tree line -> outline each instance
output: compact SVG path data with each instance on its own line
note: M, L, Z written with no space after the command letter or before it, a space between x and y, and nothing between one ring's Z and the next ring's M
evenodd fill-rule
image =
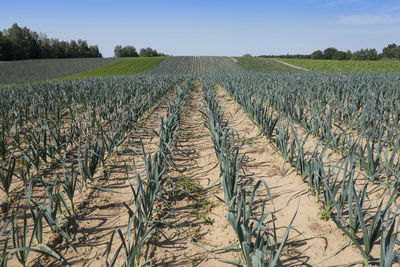
M69 58L85 58L102 57L97 45L88 45L87 41L83 40L60 41L60 40L53 38L48 38L46 34L34 32L26 27L21 28L15 23L11 27L0 32L0 60L7 61L15 60L38 59Z
M400 59L400 46L393 43L383 48L380 54L376 49L362 49L358 51L352 52L349 50L345 51L341 51L333 47L327 48L324 50L315 50L312 54L308 55L304 55L300 54L292 55L289 54L285 55L263 55L259 57L270 57L287 58L310 59L316 59L339 60L369 60L392 59Z
M135 47L130 45L122 47L121 45L117 45L114 49L114 56L117 57L149 57L166 56L166 54L160 53L155 49L149 48L151 47L145 48L141 48L139 53L137 53L137 51Z

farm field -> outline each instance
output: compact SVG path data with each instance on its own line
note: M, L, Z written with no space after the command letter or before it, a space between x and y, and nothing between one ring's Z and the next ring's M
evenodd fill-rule
M180 75L185 74L194 75L210 73L242 72L245 71L239 65L234 62L232 58L226 57L187 57L181 56L179 57L169 57L164 60L159 64L152 68L147 71L147 74L175 74Z
M276 60L284 62L303 68L314 71L329 72L355 72L378 73L400 73L400 60L383 60L371 61L341 60L325 60L303 59L293 59L277 58Z
M24 83L28 82L52 79L80 72L99 67L106 64L116 61L118 59L112 58L80 58L76 59L52 59L30 60L25 60L0 63L0 84L7 84Z
M117 61L86 71L60 78L61 79L76 79L97 77L118 76L122 76L131 75L143 72L151 68L157 64L161 61L165 59L165 57L138 57L134 58L128 58L120 59Z
M391 266L399 261L398 219L400 174L400 74L332 73L289 71L288 66L269 60L237 58L238 63L228 57L166 57L141 74L119 77L104 77L55 81L8 86L0 90L0 206L1 210L0 239L0 262L2 266L137 266L144 264L158 266L301 266L364 265ZM132 64L122 59L109 65ZM103 67L92 73L108 73Z
M275 61L271 59L262 58L254 57L235 57L236 61L237 60L239 65L243 68L249 71L256 72L296 72L301 71L301 70L291 67Z

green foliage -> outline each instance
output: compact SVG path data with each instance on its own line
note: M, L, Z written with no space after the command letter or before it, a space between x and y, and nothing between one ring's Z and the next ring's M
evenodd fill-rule
M140 52L139 53L140 57L149 57L166 56L162 53L158 53L156 49L153 49L149 47L145 48L141 48Z
M317 50L313 52L311 56L312 59L324 59L324 55L322 51L321 50Z
M165 181L163 177L164 172L171 162L172 149L180 120L181 108L187 96L190 83L187 79L178 90L175 99L168 108L166 121L162 117L159 134L159 145L157 151L153 156L146 153L142 142L141 141L142 152L142 156L145 166L147 180L142 179L139 174L136 174L136 190L131 184L134 206L133 210L124 201L123 205L127 208L129 216L128 227L127 231L123 233L120 228L116 228L112 235L106 251L106 266L110 267L114 266L120 252L122 248L124 252L124 267L139 266L142 247L152 232L156 230L160 231L157 226L159 222L154 214L156 209L155 205L156 201L161 201L169 207L163 195L168 191L163 185ZM111 250L113 245L115 234L118 234L121 244L116 251L110 261L109 259ZM150 262L148 261L142 264Z
M333 59L334 54L338 51L336 48L330 47L331 48L326 48L324 51L324 55L325 59L329 59L327 60Z
M396 58L396 59L400 59L400 46L397 45L393 43L394 44L389 44L387 47L383 48L382 57L385 58L393 59Z
M269 211L265 212L265 200L262 205L262 211L260 215L254 212L255 206L255 198L261 182L260 180L256 183L252 189L248 190L239 173L242 164L243 156L239 156L239 152L242 142L235 130L226 126L220 113L219 103L216 101L212 86L208 83L204 83L203 86L205 109L203 115L211 135L214 143L214 147L220 166L220 179L223 186L224 194L224 201L228 209L226 217L236 234L238 239L244 260L244 262L228 261L221 261L241 266L274 266L278 263L280 254L287 241L292 224L296 214L293 217L287 228L280 244L278 244L275 223L275 216L273 212ZM267 184L263 181L269 199L273 205L272 197ZM247 195L251 195L248 202Z
M332 59L337 60L346 60L347 58L347 53L343 51L337 51L333 54Z
M270 59L253 57L248 57L242 56L244 57L239 57L235 58L238 62L239 65L243 68L249 71L256 72L296 72L300 71L300 70L283 64Z
M114 49L114 56L117 57L137 57L139 56L137 52L135 47L131 46L127 46L123 47L121 45L117 45Z
M357 72L380 73L389 73L391 72L396 73L400 72L400 61L386 61L382 60L378 61L371 61L365 60L361 61L351 60L321 60L299 59L284 59L280 58L279 60L299 67L314 71L331 72Z
M358 51L357 51L352 54L352 59L357 60L375 60L379 59L378 53L376 49L362 49Z
M26 27L21 28L15 23L9 28L4 30L4 34L0 34L0 60L18 60L35 59L58 58L93 58L102 57L97 45L88 45L87 41L83 40L60 41L57 39L50 39L44 34L39 34L36 32L30 30Z

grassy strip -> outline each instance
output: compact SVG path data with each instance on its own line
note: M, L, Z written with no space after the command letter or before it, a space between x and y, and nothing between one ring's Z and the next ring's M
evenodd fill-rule
M75 74L60 78L61 79L77 79L95 77L118 76L131 75L143 72L149 69L157 64L166 57L136 57L134 58L130 58L122 59L100 67L83 72Z
M273 60L264 58L248 57L235 57L235 58L240 66L245 69L249 71L256 72L296 72L301 71L301 70L282 64Z
M400 72L400 60L382 61L362 61L350 60L346 61L338 60L324 60L302 59L285 59L279 58L277 60L291 64L299 67L308 69L313 71L334 72L357 72L380 73L396 73Z

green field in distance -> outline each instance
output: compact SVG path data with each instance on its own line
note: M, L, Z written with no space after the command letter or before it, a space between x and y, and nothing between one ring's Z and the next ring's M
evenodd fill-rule
M281 63L275 61L271 59L254 57L235 57L235 58L240 66L245 69L249 71L256 72L296 72L301 71L301 70L291 67Z
M26 60L22 60L0 63L0 84L13 84L47 80L61 77L89 70L119 60L115 58L74 58L70 59L46 59Z
M287 59L279 58L278 60L284 62L303 68L314 71L333 72L358 72L381 73L396 73L400 72L400 60L385 60L367 61L345 60L324 60L302 59Z
M97 68L64 77L60 79L77 79L95 77L120 76L132 75L143 72L149 69L157 64L161 61L167 57L135 57L131 58L125 58Z

